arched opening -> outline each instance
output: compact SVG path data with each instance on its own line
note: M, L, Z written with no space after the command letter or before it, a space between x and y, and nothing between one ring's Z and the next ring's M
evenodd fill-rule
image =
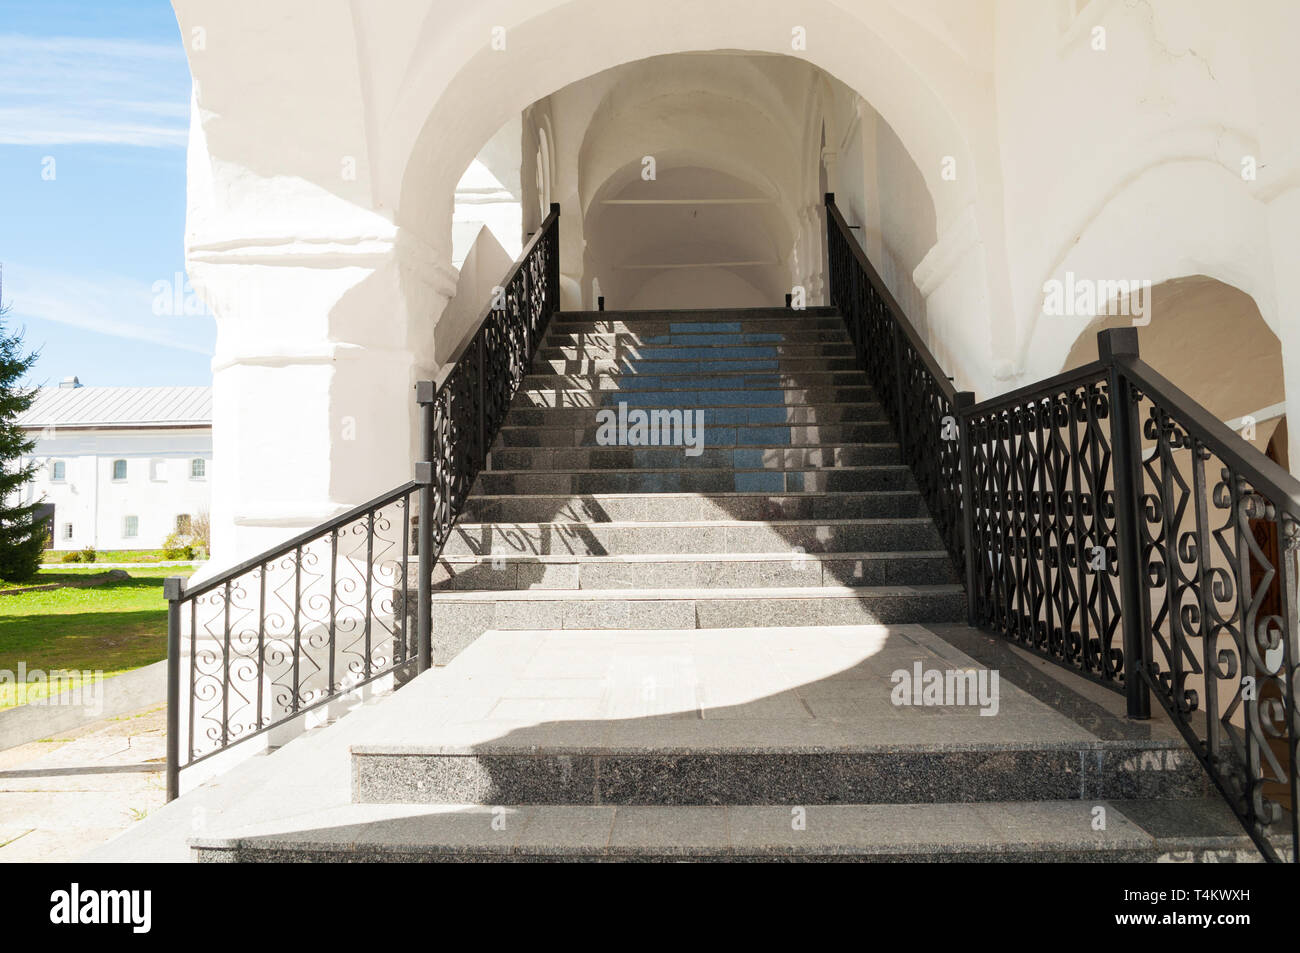
M754 184L715 169L684 165L658 168L655 180L616 176L606 183L584 218L588 274L599 281L611 307L627 310L778 306L788 285L786 272L793 237L772 198L762 193Z
M454 216L453 261L477 237L464 231L463 184L472 171L492 166L515 143L517 220L527 231L550 201L560 202L564 308L594 308L602 296L610 309L739 308L780 306L788 293L810 306L824 303L824 193L839 190L856 232L919 327L924 327L924 302L910 279L912 271L936 240L936 210L922 173L893 130L863 97L813 64L797 57L717 51L657 56L626 63L573 82L533 102L489 139L463 176ZM440 324L439 340L459 339L469 310L453 302ZM492 275L461 275L456 298L484 300Z
M1200 274L1164 281L1141 295L1147 299L1140 318L1118 314L1095 318L1070 349L1063 369L1074 368L1097 358L1097 331L1137 324L1141 358L1262 451L1267 451L1277 433L1285 444L1285 394L1281 342L1264 320L1253 298L1239 288ZM1286 466L1285 445L1278 461Z

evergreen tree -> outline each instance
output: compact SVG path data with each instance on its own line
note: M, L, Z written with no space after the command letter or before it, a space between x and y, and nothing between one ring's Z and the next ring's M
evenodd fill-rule
M8 332L3 315L8 311L0 298L0 580L22 581L31 578L39 569L45 542L46 526L35 522L36 503L22 505L21 488L32 478L37 465L33 460L23 465L22 458L34 451L35 443L17 424L17 418L31 406L37 395L37 389L24 387L22 382L38 358L36 353L24 353L21 332Z

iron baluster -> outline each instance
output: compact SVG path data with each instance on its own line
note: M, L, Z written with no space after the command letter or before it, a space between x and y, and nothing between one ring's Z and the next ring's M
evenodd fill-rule
M168 577L164 583L164 596L168 600L167 621L167 679L166 754L166 795L168 802L179 796L180 737L179 724L180 700L181 623L181 601L183 597L185 580L180 577Z

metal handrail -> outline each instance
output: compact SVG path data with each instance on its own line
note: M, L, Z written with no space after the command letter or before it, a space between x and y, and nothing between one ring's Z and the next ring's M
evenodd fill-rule
M1144 392L1160 398L1160 402L1177 411L1182 425L1188 428L1197 439L1212 446L1217 456L1243 475L1275 505L1286 505L1294 516L1300 517L1300 480L1261 451L1154 369L1137 357L1121 357L1116 360L1123 374L1138 385Z
M1044 393L1060 390L1105 376L1109 366L1100 361L1093 361L1043 380L969 405L961 409L961 415L966 418L979 417L995 411L1011 409L1025 403L1040 399Z
M560 205L552 202L548 214L524 246L520 254L506 274L499 287L505 289L518 279L519 275L539 244L548 238L553 227L557 227L557 223L560 215ZM481 311L476 321L464 335L459 343L434 379L436 390L441 390L454 369L465 356L475 339L494 312L498 310L490 301Z
M834 201L833 193L827 193L826 202L830 297L843 316L860 365L871 375L880 401L891 418L903 462L910 465L930 513L959 572L969 569L967 529L961 517L962 486L959 411L974 400L973 393L957 391L920 335L916 331L850 231Z
M827 193L825 197L828 217L840 230L845 237L851 239L848 243L851 252L875 291L883 300L900 331L921 356L936 384L951 401L958 392L925 342L907 318L904 311L866 255L863 249L853 237L850 229L834 200L834 193Z
M303 532L287 541L233 566L217 575L193 586L186 585L183 595L193 598L214 590L261 565L292 554L298 547L314 540L324 533L341 528L372 511L393 502L421 486L417 481L412 480L366 502L353 507L334 517Z

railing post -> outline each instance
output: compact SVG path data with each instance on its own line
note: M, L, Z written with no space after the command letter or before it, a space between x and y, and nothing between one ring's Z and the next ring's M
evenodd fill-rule
M487 386L488 368L487 335L480 332L477 336L476 357L478 372L476 376L476 436L478 452L478 459L474 461L477 465L474 472L476 473L486 468L489 454L487 427ZM455 400L454 393L451 400Z
M561 204L552 202L550 206L550 211L555 217L552 227L555 231L554 246L547 249L548 264L548 307L547 322L552 315L560 310L560 298L559 241L559 225L558 221L561 211Z
M967 595L967 608L968 624L973 627L978 625L978 607L976 591L976 556L974 550L974 509L973 456L970 444L968 423L962 411L975 403L975 393L970 391L959 391L953 397L953 408L959 433L960 503L960 511L964 577Z
M892 331L895 386L895 403L897 427L897 434L900 446L900 456L904 463L911 463L908 448L908 438L905 413L902 347L903 349L904 336L897 322L891 317L890 323Z
M1108 364L1111 408L1111 433L1117 550L1116 561L1119 572L1125 683L1128 718L1150 719L1150 693L1145 677L1151 656L1150 632L1146 620L1145 597L1142 580L1139 504L1142 460L1137 408L1131 385L1117 362L1118 357L1137 357L1139 353L1137 328L1123 327L1098 332L1099 358Z
M186 580L181 577L169 577L164 580L164 595L168 602L167 625L167 699L166 722L166 800L170 802L179 796L180 706L181 605Z
M823 263L824 284L826 291L826 302L832 307L837 307L834 297L835 285L831 265L831 248L833 220L830 208L834 205L834 193L829 192L824 195L823 209L824 213L823 244L824 258Z
M427 671L431 666L431 632L434 510L433 491L435 449L434 445L436 388L433 381L419 381L417 385L417 400L421 409L421 455L423 459L416 464L416 480L420 483L419 496L419 516L417 546L417 672Z

